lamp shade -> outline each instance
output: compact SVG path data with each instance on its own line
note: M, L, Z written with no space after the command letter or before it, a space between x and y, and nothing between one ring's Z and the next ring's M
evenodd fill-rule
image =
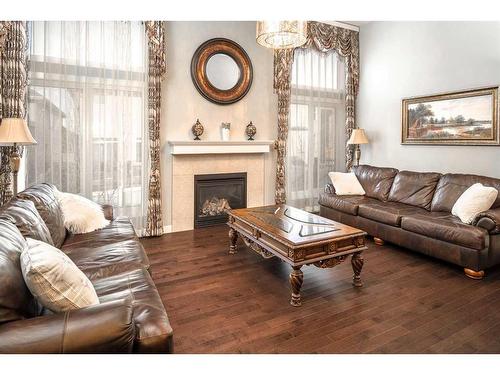
M256 38L257 42L264 47L276 49L295 48L303 45L307 40L307 21L258 21L257 23Z
M368 144L369 142L364 131L364 129L353 129L350 137L347 143L350 144Z
M0 124L0 145L4 146L9 145L17 144L18 145L32 145L37 143L32 136L25 120L21 118L3 118Z

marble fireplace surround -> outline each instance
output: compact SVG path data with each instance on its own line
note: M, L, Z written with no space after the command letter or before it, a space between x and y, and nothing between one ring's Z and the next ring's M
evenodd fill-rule
M218 142L194 141L170 141L169 145L172 156L172 219L171 223L173 232L194 229L194 176L201 174L232 173L247 172L247 206L252 207L264 205L265 199L265 194L266 174L266 156L271 150L272 141L240 141Z

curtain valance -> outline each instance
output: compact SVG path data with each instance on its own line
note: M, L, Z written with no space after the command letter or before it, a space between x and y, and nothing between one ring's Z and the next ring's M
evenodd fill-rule
M353 81L355 94L357 94L359 86L359 32L319 22L310 21L308 24L308 28L307 43L302 47L309 48L313 46L317 49L323 52L334 50L341 56L347 58L348 68L353 77Z

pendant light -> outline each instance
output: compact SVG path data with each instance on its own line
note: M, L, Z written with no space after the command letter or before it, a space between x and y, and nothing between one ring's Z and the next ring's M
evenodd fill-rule
M278 49L295 48L303 45L307 39L307 21L257 21L257 27L256 38L258 43L263 46L269 48Z

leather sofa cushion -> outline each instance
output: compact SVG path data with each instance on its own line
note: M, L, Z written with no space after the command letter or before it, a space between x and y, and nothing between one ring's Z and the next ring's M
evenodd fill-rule
M361 203L377 202L377 200L369 197L356 195L357 196L344 196L326 193L321 193L319 199L319 204L336 210L342 212L354 215L358 215L358 208Z
M354 166L353 171L365 191L367 197L374 198L385 202L388 198L389 193L395 177L399 170L392 168L383 168L366 165L361 165L359 166Z
M488 243L488 232L483 228L478 227L462 223L459 219L447 213L435 213L420 214L409 216L404 216L401 221L401 228L411 232L416 233L439 240L474 249L481 250L487 247Z
M91 281L100 279L126 272L130 271L134 271L143 268L143 266L136 262L123 262L119 263L115 263L91 268L87 268L81 269L84 273Z
M6 219L0 219L0 323L33 317L39 315L41 308L26 286L22 275L20 261L20 255L27 247L27 243L17 227L10 221Z
M132 224L127 217L119 217L109 223L107 227L85 234L69 234L62 247L62 251L66 253L77 266L82 269L109 265L111 263L134 261L149 269L149 261L145 252L137 237Z
M58 200L56 196L56 190L55 186L45 183L41 183L30 187L19 194L18 196L23 199L27 199L32 201L49 230L55 247L60 248L64 241L67 233L64 224L63 214Z
M95 289L101 303L129 298L131 297L133 306L133 318L136 328L136 338L133 350L141 353L154 352L172 352L172 329L170 325L168 317L154 283L149 274L144 268L134 270L126 270L117 274L110 276L92 280Z
M437 185L431 206L431 211L438 211L451 212L453 206L462 193L471 186L476 183L482 183L483 185L496 188L499 192L497 198L492 207L493 208L500 207L500 179L491 178L489 177L466 174L445 174L440 179Z
M137 239L130 239L100 246L83 246L77 245L67 246L63 245L62 251L81 269L103 267L112 264L127 262L133 262L148 267L149 263L142 245Z
M414 206L420 207L429 210L436 186L440 178L441 174L437 173L425 173L406 171L400 171L396 176L390 191L388 200L390 201L403 203Z
M132 317L132 301L128 299L88 307L24 320L13 321L1 326L0 333L0 353L19 354L52 354L57 353L62 354L69 353L74 354L95 353L132 353L135 336L135 327Z
M15 198L0 208L0 216L8 217L10 219L14 222L23 236L42 241L51 245L53 245L53 241L49 230L34 205L32 201Z
M428 212L421 208L408 205L396 202L376 202L374 203L360 204L359 206L358 215L379 222L398 227L400 226L402 217L404 216Z

